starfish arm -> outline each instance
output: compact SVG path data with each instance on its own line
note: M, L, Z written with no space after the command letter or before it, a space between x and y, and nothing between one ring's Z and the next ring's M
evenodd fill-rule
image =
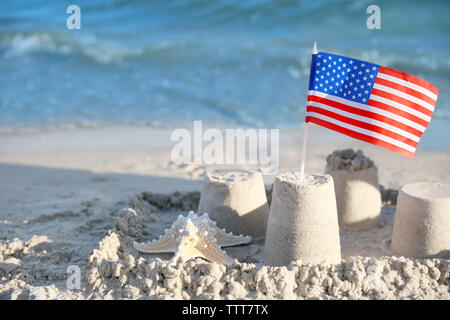
M227 233L224 229L221 229L217 227L215 227L215 237L217 240L217 245L221 247L233 246L238 245L247 244L251 242L252 238L251 236L235 235L234 236L231 232Z
M177 246L178 246L176 238L176 231L172 228L167 231L167 233L158 239L148 243L137 243L135 240L133 243L134 248L140 252L147 253L154 253L171 252L175 252Z
M207 260L222 264L228 265L232 263L233 259L226 254L218 245L214 244L209 244L207 245L197 249L201 253L201 257L205 258Z

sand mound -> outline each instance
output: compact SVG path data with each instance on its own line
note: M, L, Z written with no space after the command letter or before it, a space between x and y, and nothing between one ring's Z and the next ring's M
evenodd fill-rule
M374 167L374 162L369 158L365 156L361 150L354 151L353 149L345 149L343 150L337 150L327 156L327 167L326 172L330 172L338 170L357 171L363 170L369 168Z
M375 258L371 257L354 257L353 261L336 264L305 265L298 261L293 262L286 267L271 267L263 265L258 244L250 246L241 246L239 250L249 252L248 248L252 246L253 256L260 260L253 263L235 261L231 266L224 266L198 259L183 264L179 262L174 266L168 266L167 257L139 254L131 245L136 236L141 237L154 221L154 214L141 209L145 204L136 205L138 201L134 199L134 208L124 209L116 220L116 225L99 244L90 257L86 268L87 276L86 294L88 298L163 299L297 299L311 298L328 299L450 299L449 289L450 281L450 264L448 260L438 259L425 260L390 257Z
M186 193L177 192L167 195L141 193L131 199L111 204L96 200L83 203L75 213L48 213L28 223L0 223L0 299L106 299L110 298L143 299L171 299L175 298L192 299L208 298L227 299L235 298L256 299L301 299L308 298L331 299L449 299L450 273L449 259L411 259L390 257L389 241L392 230L393 207L385 212L389 218L377 227L365 232L340 230L342 254L346 261L336 265L309 265L296 261L285 267L270 267L263 264L263 240L258 240L248 245L226 248L227 253L236 260L233 265L227 267L199 259L172 266L166 265L172 254L151 255L139 254L132 246L133 240L148 241L164 233L164 229L169 227L179 214L187 214L188 210L198 207L199 192ZM69 290L66 285L68 277L67 268L74 265L81 267L81 290Z

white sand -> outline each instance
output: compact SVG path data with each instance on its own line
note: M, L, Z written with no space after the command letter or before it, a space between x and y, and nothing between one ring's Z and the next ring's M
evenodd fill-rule
M226 268L200 260L173 268L164 265L171 255L155 257L140 255L130 246L132 240L149 240L161 235L179 213L186 214L198 204L205 168L200 165L175 166L169 162L171 130L143 128L105 128L56 132L19 136L0 136L0 299L140 298L321 298L325 299L352 298L449 299L449 259L408 259L395 257L390 249L394 207L384 207L381 222L377 227L366 231L340 231L343 264L333 265L306 266L298 262L287 267L267 267L262 264L264 238L249 245L225 249L229 255L239 260L235 265ZM360 148L378 165L380 183L388 188L397 188L406 183L421 181L450 183L450 153L418 149L414 161L317 127L311 127L306 169L308 173L323 173L326 156L335 149ZM301 132L294 130L280 132L281 172L299 171ZM67 267L72 265L81 267L81 290L71 290L66 287ZM140 215L130 217L125 209L131 205ZM274 177L264 177L266 183L271 183ZM171 194L178 189L181 193Z

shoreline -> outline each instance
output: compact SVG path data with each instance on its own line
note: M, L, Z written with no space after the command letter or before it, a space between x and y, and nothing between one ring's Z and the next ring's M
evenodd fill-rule
M32 127L28 128L16 129L0 130L0 142L9 137L18 137L60 134L66 135L73 131L76 134L83 131L92 133L104 131L114 132L116 130L122 131L127 130L131 132L136 131L167 131L181 128L192 129L194 120L171 123L162 122L148 123L138 123L120 124L116 123L90 124L67 124L41 128L36 128ZM436 151L450 152L450 141L441 138L450 135L450 119L433 118L426 130L419 143L419 147L427 150ZM218 128L219 130L240 128L245 129L279 129L280 131L291 132L304 128L306 122L302 121L295 125L285 125L281 127L276 127L265 125L247 125L230 122L204 121L205 128ZM326 133L322 133L322 138L327 139Z
M43 132L31 135L16 135L0 136L0 164L21 165L52 168L82 170L102 174L126 174L172 176L194 179L200 179L205 171L222 167L218 165L191 164L177 165L170 162L170 152L177 142L170 140L173 130L181 127L173 126L160 128L125 126L117 127L109 127L71 130L51 132ZM450 151L439 151L418 146L415 157L411 160L389 151L351 138L338 133L315 125L311 125L308 139L306 161L306 173L324 173L327 155L337 149L351 148L360 149L373 160L379 168L380 183L389 188L397 188L403 184L418 181L450 183ZM303 128L279 129L279 172L298 171L300 168ZM244 165L228 165L228 168L258 169L258 166ZM226 127L222 124L206 124L203 129L215 127L223 131ZM193 131L193 122L183 128ZM267 184L272 180L270 176L264 176ZM203 148L209 143L203 142ZM393 170L397 176L392 176Z

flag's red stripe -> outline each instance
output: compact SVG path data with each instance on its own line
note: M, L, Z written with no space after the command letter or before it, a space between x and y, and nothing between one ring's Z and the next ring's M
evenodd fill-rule
M378 101L372 100L368 100L368 105L379 108L392 113L396 114L414 122L424 127L427 127L428 123L428 122L418 117L407 112L387 104Z
M380 121L389 124L398 128L405 131L420 137L422 136L423 132L407 125L403 123L382 115L365 110L357 108L338 102L332 100L317 96L309 95L307 99L309 101L313 101L321 103L344 111L356 114L362 116Z
M382 66L380 66L379 71L381 73L387 74L398 78L415 84L424 88L428 90L437 95L438 95L439 91L439 89L430 83L417 77L389 68Z
M388 80L380 78L376 78L376 79L375 83L386 86L391 88L405 93L415 97L428 103L434 106L436 102L435 100L424 94L412 89L407 87Z
M360 140L379 146L407 157L413 159L414 157L414 153L379 139L342 127L330 122L310 116L306 116L306 122L311 122L327 128L341 133L356 139Z
M420 105L406 99L400 97L396 95L383 91L379 89L373 88L371 94L375 95L394 101L402 104L418 111L430 117L432 116L433 112L426 108Z
M382 134L386 136L409 145L415 148L418 144L418 142L414 141L399 134L391 131L387 129L371 124L357 120L349 117L343 116L322 108L310 106L307 106L307 112L315 112L340 121L351 125Z

